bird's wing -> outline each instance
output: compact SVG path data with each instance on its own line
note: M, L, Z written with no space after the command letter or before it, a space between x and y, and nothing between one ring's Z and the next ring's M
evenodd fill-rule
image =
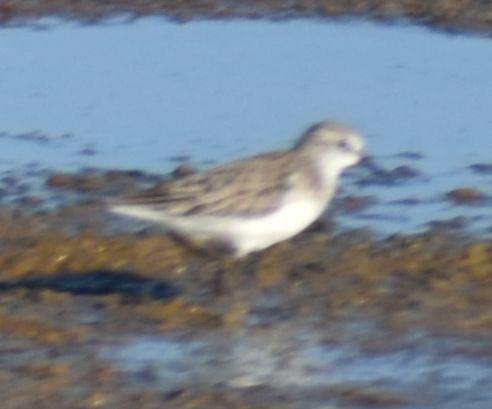
M290 182L293 169L289 152L277 152L258 156L230 163L166 183L156 192L149 192L119 199L110 203L110 207L125 206L133 206L177 216L199 215L206 216L251 216L268 213L281 201Z

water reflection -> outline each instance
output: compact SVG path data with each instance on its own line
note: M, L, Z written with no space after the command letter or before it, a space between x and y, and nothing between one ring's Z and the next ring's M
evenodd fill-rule
M141 382L164 391L169 391L182 387L197 389L220 385L235 389L260 387L281 393L293 402L301 394L301 403L314 408L323 407L341 391L349 388L375 392L400 398L408 403L404 407L450 407L467 402L489 402L492 397L490 386L492 371L490 364L459 352L461 343L454 340L455 349L442 348L447 343L428 340L417 345L403 344L386 352L369 353L352 343L324 342L322 333L292 325L235 334L204 334L195 338L155 336L137 337L123 344L107 346L102 352L102 358L113 362L137 386ZM326 391L324 400L320 401L317 392L321 388Z

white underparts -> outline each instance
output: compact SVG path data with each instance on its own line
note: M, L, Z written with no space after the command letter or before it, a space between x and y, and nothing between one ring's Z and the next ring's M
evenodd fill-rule
M286 239L300 232L317 219L327 203L321 203L308 196L300 200L290 201L271 213L256 217L238 218L205 216L197 215L182 217L155 210L149 207L138 205L115 205L110 209L116 213L160 223L166 228L196 239L220 241L234 248L237 256L242 256L250 252L263 249L275 243Z

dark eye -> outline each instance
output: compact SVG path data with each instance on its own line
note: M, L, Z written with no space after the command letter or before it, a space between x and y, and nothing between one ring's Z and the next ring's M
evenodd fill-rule
M351 150L350 144L345 140L343 139L337 141L337 147L341 149L342 150Z

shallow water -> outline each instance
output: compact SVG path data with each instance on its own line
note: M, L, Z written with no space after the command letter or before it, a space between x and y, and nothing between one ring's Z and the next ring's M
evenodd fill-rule
M350 388L379 396L391 396L395 401L392 407L417 408L426 407L457 408L461 405L468 407L485 408L492 399L490 384L492 377L492 363L469 356L459 350L465 343L455 341L422 339L416 345L408 344L395 349L377 353L365 351L354 343L323 342L321 333L294 326L280 327L219 337L215 335L198 337L194 340L154 336L137 337L120 344L108 346L102 349L101 358L112 362L132 380L134 386L142 382L141 373L152 374L151 387L168 392L187 385L197 389L208 388L223 384L237 391L261 387L272 391L272 396L281 395L289 401L288 407L322 408L337 396L336 391ZM358 408L374 407L369 403L359 402ZM320 393L323 389L327 393L324 399ZM149 380L145 378L144 384L149 388Z
M169 172L181 159L187 159L197 168L251 154L288 147L306 126L326 118L336 118L352 123L367 136L369 152L384 169L407 164L420 175L380 186L347 183L349 193L375 196L375 203L355 217L344 216L345 224L384 232L411 231L420 228L430 221L464 215L484 231L491 227L490 201L484 206L458 206L443 199L445 192L458 187L474 186L490 192L491 174L478 174L468 169L471 164L492 162L492 121L490 114L492 95L488 86L492 63L491 39L436 33L422 28L395 26L380 26L363 22L347 24L307 21L273 22L197 22L181 25L150 17L128 25L116 22L94 26L84 26L52 20L41 20L35 28L3 28L0 38L2 69L0 112L0 166L4 169L18 169L28 164L51 169L75 169L91 166L110 168L133 168L157 172ZM417 153L422 158L395 156L402 153ZM400 204L409 199L413 204Z

